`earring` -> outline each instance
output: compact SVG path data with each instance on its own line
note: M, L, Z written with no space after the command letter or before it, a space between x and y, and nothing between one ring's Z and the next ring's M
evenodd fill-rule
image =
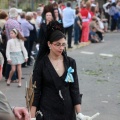
M51 47L48 48L51 49Z

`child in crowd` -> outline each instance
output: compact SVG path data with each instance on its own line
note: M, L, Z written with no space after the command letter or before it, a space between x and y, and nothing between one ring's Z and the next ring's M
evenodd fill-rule
M4 61L4 59L2 53L0 51L0 81L2 78L2 72Z
M7 44L6 53L7 60L8 62L11 66L11 70L9 74L8 80L7 81L7 85L10 86L11 79L13 75L14 71L15 72L17 66L18 78L18 82L19 80L18 87L21 87L21 77L22 73L21 66L22 63L27 62L28 58L28 54L24 46L24 42L25 38L21 35L19 31L15 29L14 29L10 31L10 35L12 39L8 40Z
M90 32L90 41L93 43L98 43L99 41L98 37L96 33L96 31L97 31L95 27L92 27L91 31Z
M79 44L81 37L81 33L82 29L81 31L82 27L82 21L79 14L79 10L77 8L76 11L76 15L74 25L74 44L77 45Z

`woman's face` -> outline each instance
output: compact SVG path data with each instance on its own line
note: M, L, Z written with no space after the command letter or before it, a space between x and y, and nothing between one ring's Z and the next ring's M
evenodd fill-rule
M53 20L52 13L51 12L47 12L46 15L46 21L52 21Z
M58 10L56 8L54 11L54 14L57 18L58 16Z
M66 46L66 42L65 38L61 38L61 39L52 43L48 42L48 45L50 49L50 53L54 54L56 56L60 56L65 48Z
M12 31L10 33L10 37L12 38L16 38L17 35Z

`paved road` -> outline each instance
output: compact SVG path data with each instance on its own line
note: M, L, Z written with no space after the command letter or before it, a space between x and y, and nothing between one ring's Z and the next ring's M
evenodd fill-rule
M119 76L120 70L119 71L120 65L120 52L119 48L120 42L120 34L118 33L109 33L105 35L105 43L91 44L90 45L85 47L81 47L80 49L72 50L68 51L68 55L76 59L78 72L79 81L80 89L81 93L83 93L82 106L82 113L85 114L90 115L90 116L97 112L101 113L99 117L95 119L98 120L119 120L120 118L120 74ZM23 77L26 77L23 81L23 85L21 88L17 88L17 84L15 83L11 84L11 86L7 87L5 82L3 79L0 83L0 90L1 90L6 94L11 105L16 106L25 106L25 97L24 99L25 93L25 84L29 79L30 72L32 72L32 67L28 67L30 68L24 68L23 71Z
M96 118L96 120L119 120L120 118L120 52L119 48L120 42L120 33L110 33L105 36L105 41L104 43L94 44L90 44L90 45L83 48L78 49L74 51L69 52L68 55L73 57L76 59L78 71L80 88L82 93L84 94L83 96L82 109L83 113L88 114L86 115L91 115L97 112L101 113L100 117Z

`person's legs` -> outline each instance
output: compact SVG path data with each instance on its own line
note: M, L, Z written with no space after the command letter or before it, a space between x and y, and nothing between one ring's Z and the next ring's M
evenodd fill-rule
M74 27L74 44L77 44L78 32L76 27Z
M34 41L35 40L30 40L29 43L29 53L30 55L28 56L31 56L31 52L33 47ZM30 65L31 60L28 60L27 65Z
M26 49L28 53L28 63L30 61L30 57L29 44L29 37L25 37L26 39L26 41L24 43ZM22 64L22 67L26 67L26 62Z
M101 42L102 39L103 41L103 36L101 32L97 31L96 33L98 36Z
M11 68L7 82L7 85L10 85L11 79L13 75L16 70L16 66L14 65L12 65Z
M82 31L81 42L88 42L89 32L89 22L83 22L82 29Z
M11 68L11 66L12 65L8 64L7 63L5 71L5 75L6 81L8 79ZM16 70L11 79L13 81L15 81L17 79Z
M22 75L21 64L18 64L17 67L18 76L19 84L18 82L18 87L21 87L21 77Z
M72 35L73 25L69 27L68 28L68 48L69 48L73 47L71 45L72 39Z
M117 21L115 20L113 16L112 15L111 22L111 31L114 31L116 28Z

